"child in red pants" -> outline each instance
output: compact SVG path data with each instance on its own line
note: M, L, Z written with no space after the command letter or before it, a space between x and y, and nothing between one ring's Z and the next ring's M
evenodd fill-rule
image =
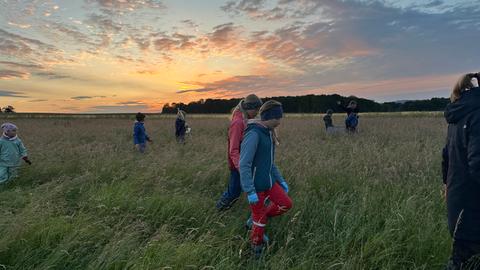
M268 217L278 216L288 211L292 206L292 202L288 195L289 187L285 180L274 163L275 143L272 132L280 123L283 113L281 103L272 100L265 103L260 109L261 120L250 122L247 127L241 146L240 161L240 179L243 191L247 193L247 197L252 213L252 224L251 240L254 253L257 258L261 255L265 244L265 238L264 232Z

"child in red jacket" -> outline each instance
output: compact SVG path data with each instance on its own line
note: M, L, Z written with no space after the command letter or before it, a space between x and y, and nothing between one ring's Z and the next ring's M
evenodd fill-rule
M230 171L230 179L227 188L218 201L216 207L219 211L228 210L236 201L241 193L240 177L239 170L240 148L247 120L255 118L262 103L261 99L252 93L242 100L240 102L233 110L230 126L228 132L228 163Z

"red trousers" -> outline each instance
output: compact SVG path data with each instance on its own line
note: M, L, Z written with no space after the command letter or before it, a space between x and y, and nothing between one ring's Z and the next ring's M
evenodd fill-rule
M265 227L267 223L268 218L271 217L280 215L288 211L292 206L292 201L287 194L279 184L275 183L271 189L263 192L258 192L259 202L255 204L250 204L250 206L252 213L253 226L252 227L251 236L250 236L252 244L257 245L262 244Z

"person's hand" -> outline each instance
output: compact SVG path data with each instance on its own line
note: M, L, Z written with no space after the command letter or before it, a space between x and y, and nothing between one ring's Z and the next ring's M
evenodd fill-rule
M289 187L287 183L285 182L287 181L282 181L284 182L280 182L279 185L283 188L286 193L290 192L289 191Z
M152 141L150 138L146 140L150 143L153 143L153 139Z
M29 159L29 158L25 156L26 157L21 158L29 165L32 165L32 163Z
M249 204L255 204L259 202L259 199L257 194L255 193L250 193L252 194L248 194L247 197Z

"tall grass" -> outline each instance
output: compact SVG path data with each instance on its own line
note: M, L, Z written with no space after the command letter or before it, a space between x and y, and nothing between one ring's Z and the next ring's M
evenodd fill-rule
M227 183L226 142L228 118L190 118L193 133L184 147L174 141L172 119L147 119L146 127L154 141L145 155L134 153L132 143L132 121L128 119L12 119L20 128L20 135L29 150L34 165L21 168L20 178L0 187L0 269L296 269L441 269L448 256L451 244L446 227L444 203L440 194L440 150L444 141L445 122L438 115L403 115L362 116L360 134L353 136L342 135L326 136L321 118L310 116L285 118L279 131L281 144L277 152L277 163L290 185L294 206L288 214L270 221L267 231L272 241L263 260L255 261L249 254L248 236L242 225L248 215L246 199L242 198L229 212L217 213L214 205ZM341 116L336 116L336 124L341 123Z

